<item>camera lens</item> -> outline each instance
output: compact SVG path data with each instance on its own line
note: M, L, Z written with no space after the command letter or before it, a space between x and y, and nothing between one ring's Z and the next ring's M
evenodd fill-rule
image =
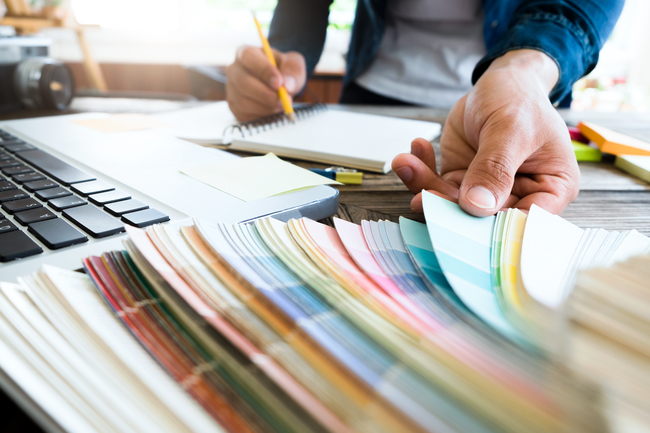
M44 57L33 57L22 61L18 64L14 74L14 82L16 94L23 106L33 109L55 109L62 110L68 107L72 99L74 91L74 80L70 69L65 65L53 59Z

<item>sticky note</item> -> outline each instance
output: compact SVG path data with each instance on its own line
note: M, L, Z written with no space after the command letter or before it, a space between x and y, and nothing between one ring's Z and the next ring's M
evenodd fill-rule
M615 166L628 173L640 179L650 183L650 156L630 155L622 155L616 157Z
M572 144L575 155L577 161L592 162L600 162L602 159L602 151L598 149L574 140L572 140Z
M327 184L341 184L336 181L319 175L282 160L272 153L263 156L242 158L234 160L222 161L185 168L180 171L187 175L244 201L250 201L264 198L303 188Z
M132 131L148 129L156 127L162 127L171 126L144 114L134 113L130 114L127 113L123 114L113 114L109 116L100 118L73 120L70 122L101 132L107 133Z
M578 125L579 130L590 140L596 144L602 152L617 155L650 155L650 143L645 142L618 132L587 122L580 122Z

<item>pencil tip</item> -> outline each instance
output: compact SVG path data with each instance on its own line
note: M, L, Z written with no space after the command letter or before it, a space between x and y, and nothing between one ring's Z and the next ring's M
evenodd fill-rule
M292 123L295 122L295 114L293 113L287 113L287 115L289 119Z

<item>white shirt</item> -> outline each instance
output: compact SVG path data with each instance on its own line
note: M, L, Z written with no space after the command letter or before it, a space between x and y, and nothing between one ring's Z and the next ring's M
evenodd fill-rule
M388 0L385 32L376 58L366 71L355 80L358 85L378 94L418 105L445 108L449 108L472 88L471 75L476 64L486 53L483 37L483 12L480 0Z

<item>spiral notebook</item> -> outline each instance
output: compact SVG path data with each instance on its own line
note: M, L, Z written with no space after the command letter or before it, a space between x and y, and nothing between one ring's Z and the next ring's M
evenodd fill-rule
M254 121L237 123L226 102L219 103L173 112L155 115L155 118L175 127L168 128L169 132L179 137L199 144L263 154L270 152L281 156L383 173L390 171L391 160L398 154L410 152L410 142L419 136L431 141L440 134L441 127L438 123L365 114L330 109L324 104L307 105L296 108L296 121L292 124L283 113L263 118Z

